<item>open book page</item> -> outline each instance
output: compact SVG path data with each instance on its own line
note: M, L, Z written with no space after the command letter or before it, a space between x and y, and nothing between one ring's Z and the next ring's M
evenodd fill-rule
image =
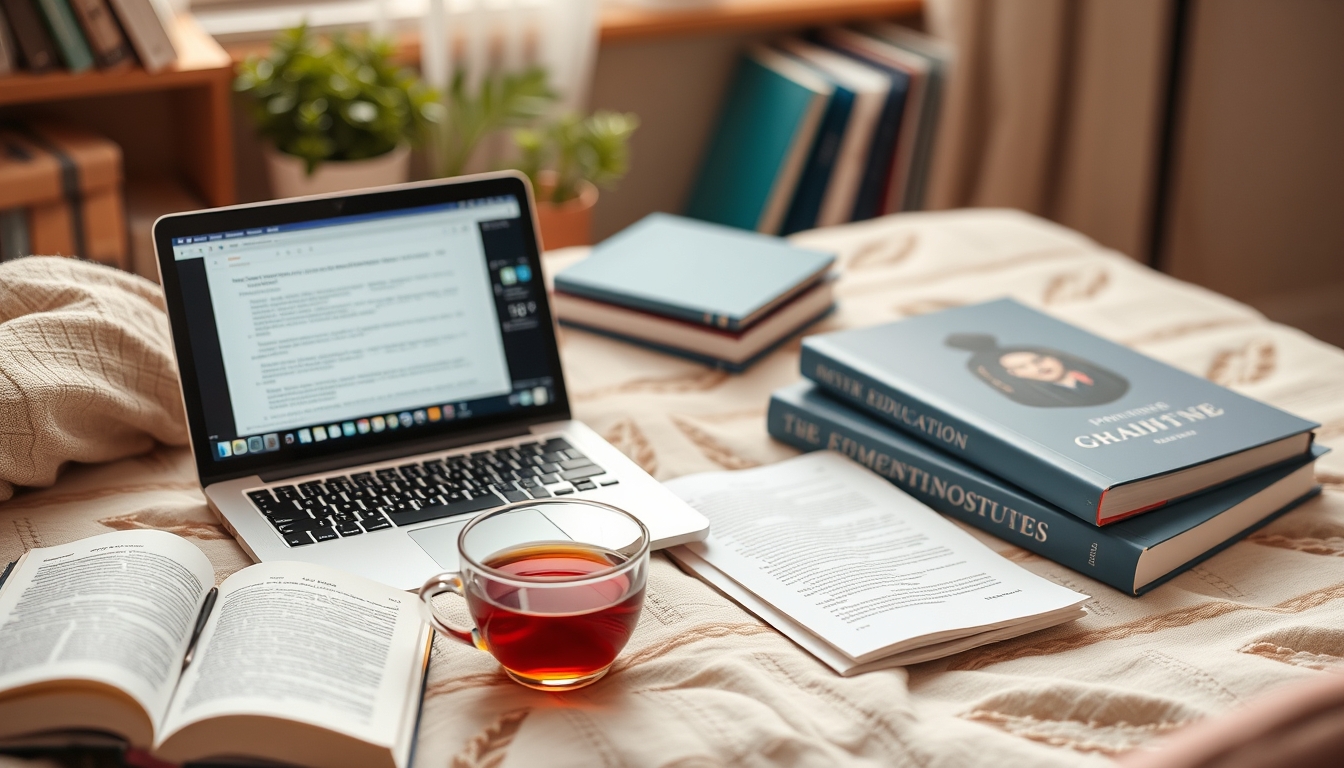
M907 651L881 657L866 663L858 663L724 574L683 545L665 550L686 568L789 638L842 676L851 676L881 669L910 665L941 658L984 645L1019 636L1080 618L1087 613L1082 607L1070 607L1002 628L980 632L960 638L918 647Z
M290 562L251 565L225 580L192 660L174 697L159 743L172 739L174 733L209 718L232 715L281 718L317 726L396 751L409 739L405 720L414 720L414 708L408 714L408 702L418 702L429 628L421 622L416 595L322 566Z
M1017 624L1027 619L1079 606L1087 597L1047 581L1006 560L949 521L874 474L836 453L817 452L753 470L700 474L672 480L667 487L709 518L712 530L707 541L684 545L736 582L861 664L879 657Z
M127 692L156 723L167 708L200 607L214 580L214 570L206 556L190 542L167 532L145 530L108 533L61 546L32 550L10 576L0 597L0 691L42 681L72 679L99 681Z

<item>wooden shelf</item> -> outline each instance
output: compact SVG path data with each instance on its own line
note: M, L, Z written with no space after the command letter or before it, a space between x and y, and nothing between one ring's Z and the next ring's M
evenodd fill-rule
M76 74L63 71L54 71L41 74L17 73L0 78L0 105L34 103L113 94L177 89L222 81L227 85L232 79L232 61L224 49L202 30L193 18L183 15L177 18L170 32L175 47L179 53L178 62L153 75L137 65L104 70L92 70Z
M139 156L126 155L129 176L131 166L157 164L145 161L148 154L162 160L210 206L229 205L236 201L231 110L233 63L228 53L189 16L184 14L175 18L168 31L178 55L178 61L153 75L136 64L75 74L59 70L36 75L22 72L0 77L0 107L6 108L6 117L46 113L86 125L114 139L129 153L140 152ZM144 106L148 100L161 106L153 125L136 124L137 114L125 113ZM172 140L155 145L150 137L166 135Z
M690 3L684 8L662 7L608 6L601 11L601 41L606 42L637 40L708 33L752 31L843 23L860 19L908 17L923 12L923 0L717 0L717 2Z

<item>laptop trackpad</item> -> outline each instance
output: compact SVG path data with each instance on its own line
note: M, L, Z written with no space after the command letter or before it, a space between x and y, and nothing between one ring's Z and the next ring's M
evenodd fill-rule
M507 536L501 536L499 542L492 542L487 538L480 539L480 551L492 553L497 552L520 540L551 541L572 539L538 510L527 509L512 513L509 518L510 522ZM469 520L462 520L413 530L407 533L419 546L445 570L454 571L458 570L457 542L460 532ZM477 528L483 535L485 530ZM473 539L479 534L473 533Z

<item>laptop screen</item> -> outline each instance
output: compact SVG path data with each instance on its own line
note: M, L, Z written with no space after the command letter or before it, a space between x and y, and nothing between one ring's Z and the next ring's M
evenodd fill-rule
M193 436L218 468L280 464L397 441L432 436L547 409L563 397L563 386L526 204L517 194L496 195L251 225L244 216L230 229L167 236L183 322L174 322L175 333L188 332L202 429Z

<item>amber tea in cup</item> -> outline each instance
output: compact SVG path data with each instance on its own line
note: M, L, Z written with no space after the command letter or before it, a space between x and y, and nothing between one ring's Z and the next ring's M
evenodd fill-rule
M458 540L460 571L433 577L420 591L429 622L441 632L491 652L511 678L530 687L552 691L573 690L601 679L630 638L642 608L648 561L648 534L639 520L610 505L582 500L541 500L514 504L476 518L463 529ZM476 627L459 629L433 609L432 598L449 590L463 596Z

